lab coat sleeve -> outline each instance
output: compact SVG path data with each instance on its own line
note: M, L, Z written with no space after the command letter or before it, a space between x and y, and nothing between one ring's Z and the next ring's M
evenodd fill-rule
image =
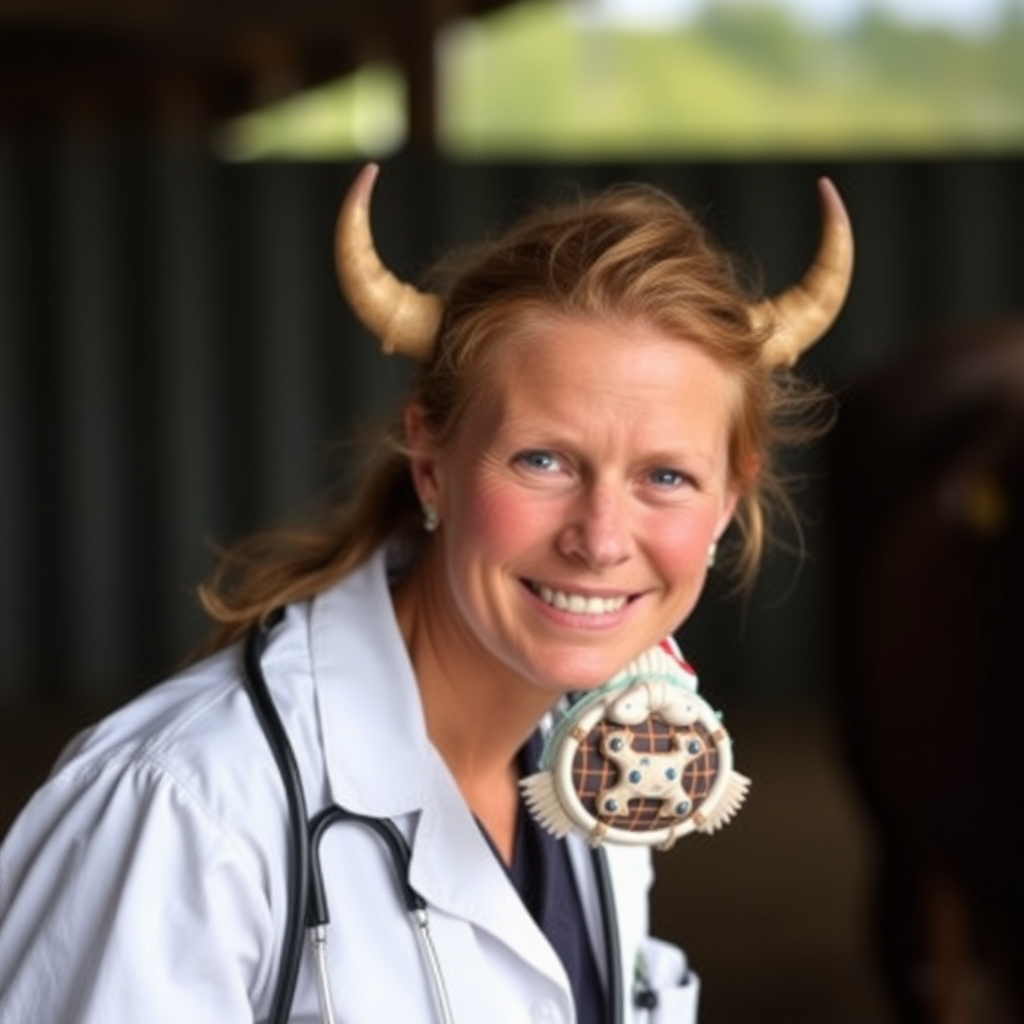
M272 927L258 862L227 835L189 787L145 759L117 765L115 758L98 765L65 768L37 793L10 831L0 851L0 1024L115 1024L138 1021L152 1024L252 1023L254 992L268 986L261 972Z

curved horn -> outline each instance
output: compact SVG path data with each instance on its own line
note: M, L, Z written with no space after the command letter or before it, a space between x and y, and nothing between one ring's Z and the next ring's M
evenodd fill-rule
M773 367L791 367L800 355L825 333L837 317L849 289L853 271L854 249L852 230L847 212L836 188L828 178L821 178L818 183L823 219L820 245L814 261L802 279L778 295L757 304L750 311L755 326L771 325L773 331L766 345L763 358Z
M422 292L396 278L380 261L374 245L369 219L370 199L378 171L378 165L371 163L365 165L351 186L340 208L335 235L335 264L340 287L357 317L378 339L385 354L402 354L421 361L429 357L442 316L443 304L438 296Z

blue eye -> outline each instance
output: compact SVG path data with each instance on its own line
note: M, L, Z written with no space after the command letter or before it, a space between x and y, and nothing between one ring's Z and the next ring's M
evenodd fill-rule
M545 472L555 471L560 468L560 463L557 457L550 452L541 450L523 452L517 456L516 460L530 469Z
M653 483L660 487L671 488L676 488L685 484L688 478L682 473L676 470L665 468L659 468L651 472L650 478Z

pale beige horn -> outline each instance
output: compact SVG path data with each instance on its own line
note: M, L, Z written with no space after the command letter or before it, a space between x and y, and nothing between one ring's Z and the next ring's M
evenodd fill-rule
M383 351L388 354L401 354L424 362L431 354L443 312L443 304L438 296L420 291L395 277L380 261L374 245L370 223L370 198L378 171L378 165L369 162L361 171L350 188L340 210L335 233L335 262L340 287L356 316L377 338Z
M836 319L846 297L852 277L854 257L853 235L848 214L836 188L828 178L821 178L818 183L822 212L822 233L818 251L814 261L802 279L779 294L752 307L751 316L756 326L769 326L773 332L765 348L764 357L770 366L791 367L801 354L824 334Z
M444 309L439 296L421 292L390 273L376 254L369 222L370 198L379 167L371 162L362 169L345 198L338 219L335 240L336 269L342 290L359 319L377 337L385 354L402 354L421 361L430 356ZM839 313L849 288L853 267L853 237L849 218L837 190L828 178L818 181L823 215L821 240L816 258L802 279L783 292L751 308L752 322L773 330L763 355L771 366L792 366L803 352L825 333Z

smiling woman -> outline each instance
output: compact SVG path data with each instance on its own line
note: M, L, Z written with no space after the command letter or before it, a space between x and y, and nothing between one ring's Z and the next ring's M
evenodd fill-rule
M400 619L409 635L432 636L457 622L467 642L428 646L420 662L424 670L437 653L446 659L428 673L453 682L454 713L470 699L454 681L473 681L483 659L492 678L500 665L510 674L509 694L518 693L514 678L530 680L516 734L525 733L565 690L587 690L608 680L635 655L669 635L693 608L707 572L708 551L728 526L740 491L751 484L731 471L729 445L737 391L731 375L701 349L638 324L611 326L582 317L537 327L513 344L501 345L478 386L485 399L470 411L450 449L438 447L418 406L409 415L412 476L421 501L438 509L442 525L459 544L429 549L422 571L411 575L395 596ZM418 628L419 616L439 621L438 629ZM426 583L435 599L427 602L416 591Z
M771 298L746 293L731 261L683 206L655 188L626 185L535 213L441 268L439 291L426 293L394 278L377 256L369 229L373 165L353 182L338 219L337 268L348 302L386 350L420 362L403 414L373 453L350 501L304 531L276 531L240 541L201 592L213 624L210 651L178 676L144 694L74 742L0 847L0 1018L90 1024L140 1017L150 1022L265 1022L334 1017L333 989L352 1024L421 1020L510 1022L526 1016L583 1023L688 1024L696 1019L698 981L681 950L648 934L651 847L667 848L692 831L714 832L739 808L749 781L732 768L730 740L673 639L698 600L717 544L733 529L740 576L754 572L764 543L765 508L776 490L773 450L803 434L793 415L816 408L820 395L799 385L789 368L830 326L845 298L852 267L851 229L835 189L822 182L824 228L820 250L801 282ZM304 966L299 924L314 913L314 957ZM323 936L327 903L336 909L329 950ZM378 837L395 856L403 901ZM325 821L350 823L324 837ZM58 971L76 982L52 986Z

